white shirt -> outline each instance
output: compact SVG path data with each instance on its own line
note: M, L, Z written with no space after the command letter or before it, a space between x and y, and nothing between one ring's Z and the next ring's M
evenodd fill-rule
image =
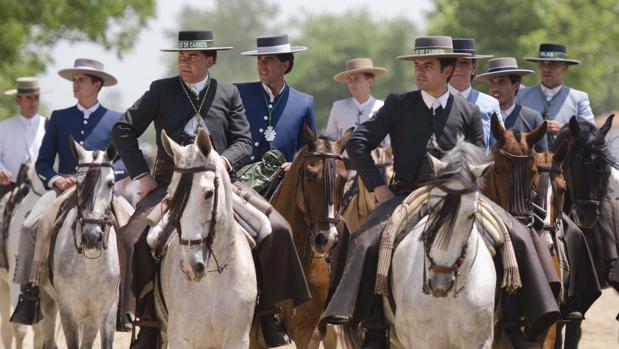
M273 102L276 96L275 94L274 96L270 89L267 85L263 83L261 83L262 86L265 91L269 97L269 102ZM284 83L277 95L279 95L281 94L286 86L286 85L285 81Z
M198 119L193 116L187 123L184 128L184 132L189 135L193 135L198 127L199 126L206 129L207 128L203 118ZM189 87L191 92L197 97L198 97L202 90L205 88L209 78L209 75L207 74L206 78L199 82L194 84L187 84ZM194 104L195 108L200 108L200 104ZM203 101L201 100L198 102L200 103ZM191 103L189 100L187 103Z
M547 87L542 84L540 84L540 85L542 92L546 98L547 101L549 101L562 89L563 85L561 84L552 89Z
M504 122L508 116L512 113L515 108L516 103L514 102L510 107L505 110L501 110L501 114L502 116Z
M0 122L0 170L7 170L11 172L11 180L15 182L21 164L30 161L36 161L45 131L45 118L37 114L31 118L26 118L21 115L17 115Z
M468 97L472 90L472 87L470 86L463 91L460 91L458 90L450 84L448 84L448 91L452 94L457 96L458 95L462 96L463 98L468 99Z
M199 82L192 84L188 84L191 91L193 92L195 96L199 96L199 95L204 88L205 88L209 78L209 77L208 73L207 75L204 79Z
M428 108L433 111L440 106L444 109L446 107L449 97L450 93L448 89L444 94L437 98L434 97L428 94L425 90L421 90L422 99Z

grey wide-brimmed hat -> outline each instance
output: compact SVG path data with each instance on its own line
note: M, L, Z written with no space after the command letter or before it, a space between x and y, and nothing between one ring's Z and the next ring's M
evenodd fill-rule
M401 60L410 61L421 58L467 58L471 56L469 53L458 52L454 52L452 40L451 36L428 36L424 37L419 37L415 39L414 46L414 54L398 56L397 59Z
M538 56L534 57L525 57L524 59L528 61L534 62L545 61L554 61L563 62L569 65L576 65L582 63L578 60L572 59L568 59L567 53L565 45L552 43L541 43L539 49Z
M374 67L373 62L370 58L355 58L348 60L345 64L345 71L339 73L334 76L334 80L343 83L348 83L347 78L351 75L361 73L370 73L374 75L374 78L378 78L381 77L387 73L387 69L380 67Z
M476 80L488 80L495 77L502 76L516 75L523 76L530 75L534 73L534 71L526 69L520 69L517 64L517 60L513 57L502 57L500 58L490 59L488 63L489 67L487 73L481 74L475 77Z
M34 94L36 95L46 93L52 91L41 87L38 79L34 77L21 77L16 79L16 87L17 88L5 91L4 94L9 96L22 95L29 95Z
M294 53L306 51L308 48L304 46L290 46L288 35L282 35L262 36L257 38L257 49L243 52L240 55L249 56L275 55L279 54Z
M465 57L468 59L481 59L490 58L494 55L484 55L476 53L476 44L475 39L471 38L455 38L452 40L453 48L454 52L459 53L467 53L471 55L470 57Z
M103 86L112 86L117 84L117 79L112 75L104 71L104 67L102 63L98 61L93 59L83 58L79 58L75 60L73 68L69 68L63 69L58 71L58 74L62 77L70 81L72 81L74 74L83 74L95 76L101 78L103 81Z
M178 36L177 46L173 48L162 48L161 51L166 52L191 51L207 51L230 50L234 47L226 46L215 46L213 35L213 32L208 30L196 30L194 31L179 31Z

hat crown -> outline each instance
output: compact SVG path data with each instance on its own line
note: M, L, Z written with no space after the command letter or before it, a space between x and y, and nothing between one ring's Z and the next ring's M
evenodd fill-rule
M103 71L104 69L104 65L100 62L96 60L92 59L84 58L79 58L75 60L74 64L74 68L88 68L96 70Z
M512 69L518 69L517 60L513 57L500 57L502 58L498 58L490 59L488 62L489 67L487 72L491 72L499 70Z
M183 31L179 31L178 36L178 41L191 41L198 40L213 41L213 32L209 30L185 30Z
M39 81L37 78L33 77L21 77L16 79L16 88L19 90L35 89L39 89L40 88Z
M551 43L541 43L539 47L539 52L540 56L543 56L543 53L549 52L553 52L562 53L566 55L567 55L566 46L561 44Z
M348 60L345 64L345 70L363 69L368 68L374 68L373 61L369 58L356 58Z
M446 49L453 50L452 38L448 36L426 36L424 37L419 37L415 39L415 50L422 49Z
M476 49L476 44L475 39L471 38L454 38L452 41L454 52L474 53Z
M288 45L289 43L289 39L287 34L282 34L284 35L275 35L263 36L257 37L257 47L270 47L284 45Z

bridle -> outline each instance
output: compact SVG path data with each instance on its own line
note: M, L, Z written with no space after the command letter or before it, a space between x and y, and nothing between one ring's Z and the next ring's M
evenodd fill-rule
M209 230L206 236L198 239L186 239L182 238L182 230L180 220L182 213L185 209L188 197L191 190L191 182L188 188L177 188L168 211L171 213L169 223L175 227L178 233L178 241L180 245L189 247L196 246L201 246L206 248L213 257L216 264L216 272L220 273L224 271L228 264L221 266L220 265L212 249L213 244L216 236L216 229L217 223L219 190L220 180L216 173L217 169L214 165L211 164L207 165L188 168L174 167L174 172L193 177L194 173L213 172L215 175L214 179L213 200L213 206L212 210ZM177 207L172 207L175 205L180 205ZM181 198L179 202L177 198ZM180 191L187 191L182 193Z
M309 158L318 158L323 160L323 178L324 184L323 189L323 193L327 199L327 204L335 207L337 191L336 183L337 177L337 171L336 160L343 161L343 157L339 154L335 153L307 152L304 155L303 164L299 167L298 183L297 187L300 186L303 199L304 212L303 213L306 226L306 242L304 250L299 252L300 259L305 259L311 257L311 227L315 224L339 224L341 219L341 213L342 205L337 209L334 218L327 217L316 219L312 217L311 210L311 206L308 201L305 191L304 181L305 175L305 161Z
M590 206L598 208L600 204L600 200L584 199L575 198L575 194L571 194L573 204L586 206ZM571 172L571 168L569 159L565 163L566 170L565 173L565 178L568 183L573 183ZM607 150L607 146L606 144L602 146L592 146L590 150L598 152L603 152ZM586 150L586 148L582 148L574 154L574 158L578 158L580 154ZM605 170L596 168L595 171L596 173L600 172L604 175L607 174ZM574 189L569 192L574 193Z
M101 256L103 250L99 249L99 254L93 257L87 256L84 252L83 244L77 240L77 225L82 233L87 224L98 225L102 229L103 235L103 239L101 245L102 249L107 249L110 229L114 222L114 217L112 211L112 205L111 200L107 206L103 217L97 218L88 218L84 217L84 210L88 204L88 202L93 200L92 196L97 182L100 178L100 174L98 171L102 168L114 168L110 162L99 163L90 162L78 163L78 168L87 168L86 175L83 182L76 188L75 193L77 213L76 219L71 226L74 233L74 243L78 254L83 254L86 259L95 259Z
M528 161L534 157L535 153L532 151L525 155L516 155L502 149L494 149L497 154L512 160L512 184L509 190L507 211L527 227L533 226L534 222L534 214L532 204L533 189L531 184L525 188L529 179L528 172L525 167ZM501 204L501 197L499 189L497 185L496 174L492 173L494 186L494 190L496 195L495 203Z
M555 183L554 179L558 176L564 174L560 166L558 167L537 165L537 171L540 175L539 183L546 182L550 181L550 188L552 192L553 196L553 201L552 203L557 214L555 221L548 225L544 224L543 229L553 232L559 227L559 223L561 220L561 215L564 199L564 193L560 193L556 183ZM549 210L550 208L544 208Z

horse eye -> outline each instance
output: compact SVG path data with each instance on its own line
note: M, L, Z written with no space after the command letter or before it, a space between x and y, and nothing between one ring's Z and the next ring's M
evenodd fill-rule
M112 181L108 181L107 184L108 188L112 188L114 186L114 182Z
M206 200L210 199L213 195L214 194L214 190L208 190L205 194L205 198Z

